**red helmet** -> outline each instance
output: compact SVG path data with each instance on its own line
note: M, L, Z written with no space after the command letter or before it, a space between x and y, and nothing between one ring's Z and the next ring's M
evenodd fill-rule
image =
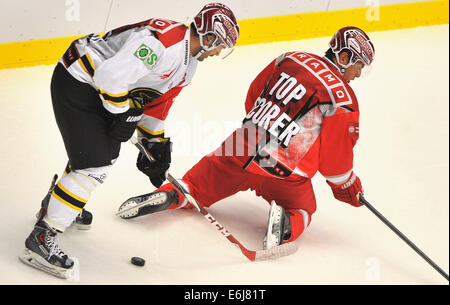
M200 43L204 51L197 55L199 55L205 51L211 50L221 45L232 50L239 36L239 27L236 19L232 11L227 6L220 3L212 3L204 6L200 12L195 16L194 21L195 28L200 38ZM203 37L208 34L212 34L215 38L213 44L209 47L203 44Z
M342 50L348 50L351 54L349 64L342 67L345 69L354 64L358 61L361 61L365 66L370 66L373 61L375 53L374 46L367 34L362 30L356 27L344 27L337 32L333 37L329 44L330 47L337 57Z

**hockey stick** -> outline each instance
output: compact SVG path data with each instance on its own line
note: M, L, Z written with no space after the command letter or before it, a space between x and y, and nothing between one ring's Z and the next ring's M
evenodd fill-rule
M167 172L167 179L179 192L183 194L186 198L208 221L211 224L224 236L232 243L237 246L246 257L251 261L259 261L273 259L289 255L297 251L298 247L297 245L291 242L265 250L258 250L256 251L250 250L245 247L203 207L195 200L171 174ZM153 158L136 138L133 136L130 140L149 160L153 161Z
M438 272L448 281L450 276L447 274L435 263L424 253L411 241L403 234L391 223L379 212L359 193L359 201L364 205L384 223L406 243L418 254L427 262Z

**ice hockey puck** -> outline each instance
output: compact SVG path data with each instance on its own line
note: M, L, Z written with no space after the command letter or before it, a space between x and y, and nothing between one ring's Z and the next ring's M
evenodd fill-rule
M137 266L144 266L145 264L145 260L143 258L137 257L132 257L131 259L131 263Z

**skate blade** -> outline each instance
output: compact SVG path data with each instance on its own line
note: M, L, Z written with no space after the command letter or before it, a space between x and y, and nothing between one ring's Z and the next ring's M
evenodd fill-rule
M74 272L73 267L68 269L63 268L52 265L40 256L27 249L25 249L22 254L19 255L19 259L24 263L35 268L43 271L59 278L66 279L72 279Z
M275 213L277 213L277 208L276 204L273 200L269 211L269 217L267 227L267 229L264 242L263 243L263 250L268 250L273 247L278 245L278 241L273 235L272 229L274 222L275 217Z
M131 218L136 217L139 211L139 207L138 203L134 200L130 199L126 201L119 207L119 211L115 214L118 216L123 219L127 219Z
M134 197L127 200L119 207L119 211L115 214L123 219L128 219L140 216L139 211L142 207L149 205L161 204L167 199L167 195L164 193L157 193L146 197L143 197L147 195Z
M85 225L87 224L83 224L75 223L75 227L79 230L83 231L90 230L91 228L91 224Z
M273 247L269 249L256 251L255 261L263 261L277 259L281 257L290 255L294 253L298 250L298 245L292 242L290 242L277 246Z

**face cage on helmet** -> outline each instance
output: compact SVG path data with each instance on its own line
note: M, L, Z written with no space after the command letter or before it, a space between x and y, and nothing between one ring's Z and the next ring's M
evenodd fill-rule
M341 68L341 72L344 73L346 69L360 61L363 65L361 75L364 77L368 75L372 69L372 65L367 63L362 59L358 56L355 56L355 54L351 49L347 48L343 48L338 52L332 51L335 55L338 64ZM339 60L339 55L342 51L346 51L350 52L351 56L351 57L348 64L346 65L341 64Z
M213 50L221 46L225 47L224 48L224 50L220 53L223 54L221 57L223 59L230 55L233 51L235 47L230 47L221 41L217 35L213 32L207 32L207 33L200 35L199 36L200 40L200 44L202 48L202 50L196 56L197 59L202 54L209 51ZM208 34L213 36L215 38L214 39L213 43L209 47L203 43L203 37L207 36ZM222 52L225 51L225 53Z
M231 41L228 41L228 43L221 41L220 37L214 32L210 31L203 34L199 34L200 46L201 44L202 50L194 57L197 58L200 56L204 53L212 50L220 46L223 46L225 50L228 50L224 53L221 54L223 54L221 58L223 59L230 55L233 51L234 50L234 46ZM208 34L213 36L215 38L214 39L213 43L209 47L203 43L203 38L207 36ZM225 15L221 15L224 17L230 20L231 21L229 17ZM234 30L238 33L236 26L234 26Z

